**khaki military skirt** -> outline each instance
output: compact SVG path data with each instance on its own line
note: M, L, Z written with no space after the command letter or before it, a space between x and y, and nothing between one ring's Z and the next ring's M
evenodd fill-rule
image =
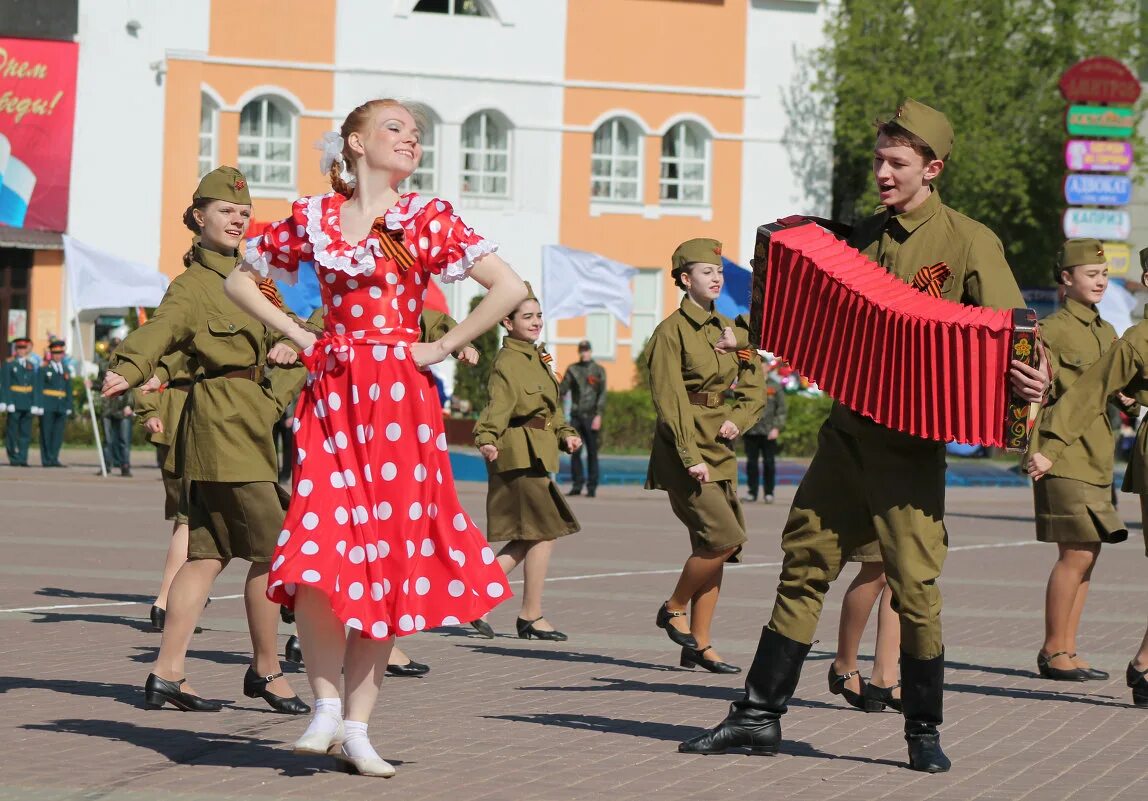
M188 489L189 559L214 559L227 561L235 557L257 563L270 562L282 527L290 495L274 481L240 483L192 481Z
M552 540L580 531L580 525L556 484L551 479L548 473L541 467L495 472L488 462L487 539L492 542L513 541L537 541Z
M726 561L735 562L740 561L741 546L747 541L744 518L734 482L727 480L702 483L692 482L693 486L687 485L667 489L672 511L688 529L693 555L709 556L731 549L736 549Z
M158 462L161 467L161 472L165 493L164 511L165 519L184 524L188 522L186 509L181 509L182 481L177 475L163 468L167 460L171 445L163 444L156 444Z
M878 540L874 540L854 549L846 558L846 562L882 562L883 558L880 548Z
M1042 542L1081 543L1119 542L1127 537L1126 527L1113 505L1110 486L1098 486L1077 480L1054 476L1048 476L1034 483L1034 493L1037 540Z

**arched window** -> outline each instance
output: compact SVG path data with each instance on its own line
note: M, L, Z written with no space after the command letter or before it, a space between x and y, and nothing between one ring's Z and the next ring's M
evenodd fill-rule
M510 158L510 124L500 115L491 111L482 111L474 114L465 121L461 130L461 148L462 164L460 193L467 196L504 198L509 196Z
M709 176L710 144L708 134L695 123L681 122L670 128L663 137L660 167L660 201L667 204L704 205L709 201Z
M435 13L464 16L489 16L489 12L484 6L483 0L420 0L414 5L413 12Z
M198 166L198 173L201 178L216 167L218 160L217 155L218 123L219 105L206 93L201 93L201 111L199 135Z
M239 168L245 175L251 187L278 188L294 188L295 146L296 135L295 113L287 104L278 98L262 96L246 104L241 111L239 138Z
M633 122L621 117L614 117L601 124L593 134L591 187L591 198L595 200L607 200L638 203L641 199L641 133Z
M418 169L404 182L400 188L402 192L417 192L429 194L434 192L438 189L437 157L437 138L438 118L431 109L421 105L418 110L424 118L424 124L420 134L420 142L422 146L422 156Z

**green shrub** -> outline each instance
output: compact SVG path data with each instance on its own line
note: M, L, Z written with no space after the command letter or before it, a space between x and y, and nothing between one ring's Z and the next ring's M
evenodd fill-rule
M601 437L602 449L608 452L649 452L652 446L655 423L655 412L649 391L645 389L635 389L622 391L607 391L606 411L603 416Z
M480 356L478 364L472 367L461 363L456 366L453 396L459 398L465 398L471 402L471 415L476 417L489 402L488 383L493 361L500 346L499 326L496 325L471 342L479 350ZM485 295L473 297L468 308L472 312Z
M828 395L810 396L790 393L787 397L787 417L786 424L779 436L779 451L781 455L792 457L808 457L813 455L816 449L818 431L828 415L833 401Z

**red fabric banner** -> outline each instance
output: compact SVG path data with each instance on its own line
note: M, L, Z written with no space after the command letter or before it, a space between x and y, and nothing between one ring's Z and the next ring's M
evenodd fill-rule
M66 232L74 118L78 44L71 42L7 38L0 37L0 225L61 232Z

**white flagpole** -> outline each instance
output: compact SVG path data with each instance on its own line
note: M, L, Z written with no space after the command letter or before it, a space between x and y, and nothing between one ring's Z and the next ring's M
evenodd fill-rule
M89 378L84 374L84 385L87 402L102 476L108 476L107 466L104 457L98 421L96 416ZM76 343L80 357L81 373L87 360L85 354L83 341L76 301L74 297L74 282L69 273L68 265L65 263L65 274L68 287L68 295L71 301L73 316L73 326Z

